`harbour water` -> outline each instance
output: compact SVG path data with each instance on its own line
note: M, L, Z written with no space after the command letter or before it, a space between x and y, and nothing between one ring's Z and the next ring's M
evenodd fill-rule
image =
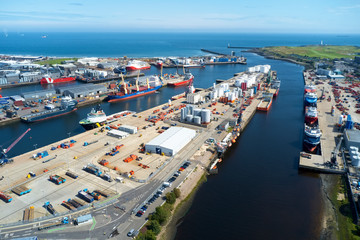
M255 55L250 60L260 64L269 63L282 81L279 95L273 102L271 110L267 113L256 113L236 144L226 154L222 163L218 166L219 174L209 177L207 183L203 184L197 193L190 209L179 225L175 239L235 239L318 239L321 213L320 180L317 174L309 174L298 171L298 156L302 146L303 122L303 84L302 73L303 67L289 63L264 59Z
M270 64L282 81L280 92L269 113L257 113L238 141L226 154L224 160L219 166L219 174L208 178L208 182L201 186L196 195L192 206L178 228L175 239L318 239L321 211L320 180L317 174L305 174L298 171L298 155L302 145L303 119L302 102L303 84L302 73L303 67L285 62L266 59L251 53L242 53L247 59L248 65L207 66L203 69L191 69L195 77L194 87L208 88L217 79L226 79L232 77L234 73L243 71L249 66L261 64ZM360 36L309 36L297 37L286 35L267 36L221 35L199 35L192 38L186 35L169 34L165 40L156 35L148 39L132 43L131 37L117 38L110 35L106 39L97 34L95 40L87 42L80 48L79 42L83 43L86 35L74 34L72 36L51 34L44 40L33 34L24 34L23 38L30 38L34 46L30 46L29 41L12 39L13 35L9 34L7 38L1 37L1 41L7 44L0 44L0 53L60 56L165 56L173 55L180 56L201 55L200 48L222 51L231 51L225 47L229 43L240 46L297 45L316 44L323 40L332 44L360 44ZM14 156L84 131L78 123L94 106L87 106L65 116L34 124L15 123L0 127L1 145L5 148L29 127L33 128L21 142L12 149L9 155ZM184 87L177 88L162 88L159 93L116 103L101 103L107 115L125 110L140 111L164 103L172 96L184 91ZM40 85L9 89L3 89L0 94L9 95L41 89ZM160 73L153 68L144 74ZM123 41L128 41L127 45L117 48ZM168 69L164 72L172 73L176 69ZM72 45L67 39L73 39Z

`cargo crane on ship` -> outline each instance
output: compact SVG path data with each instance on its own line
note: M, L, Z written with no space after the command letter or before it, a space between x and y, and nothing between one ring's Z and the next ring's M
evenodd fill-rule
M31 129L32 128L28 128L25 132L14 141L8 148L4 149L0 146L1 153L0 154L0 166L2 166L8 163L12 163L13 161L13 159L9 159L7 155L8 152L24 137Z

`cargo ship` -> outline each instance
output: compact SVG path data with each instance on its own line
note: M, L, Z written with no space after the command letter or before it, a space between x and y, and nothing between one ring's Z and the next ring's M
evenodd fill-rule
M90 130L94 128L102 126L106 123L107 119L107 117L99 104L96 108L96 109L93 108L90 113L87 114L87 118L81 120L79 123L85 130Z
M74 81L77 79L74 77L62 77L54 79L50 77L47 75L45 76L40 80L40 84L46 84L61 83Z
M281 83L281 81L277 79L275 81L274 79L271 83L271 87L270 88L275 90L275 92L273 94L274 98L275 97L278 95Z
M131 60L131 62L130 60L126 66L126 70L129 71L141 70L150 69L151 66L147 63L142 61L136 60Z
M315 107L317 102L317 97L316 93L312 92L307 92L304 97L304 102L305 106L310 106Z
M269 111L270 108L272 104L272 100L273 94L271 93L265 93L263 94L263 98L260 102L257 107L257 110L262 111Z
M310 125L314 124L318 119L318 116L316 107L306 107L305 110L305 122Z
M187 85L191 83L193 81L194 77L191 73L185 73L184 78L182 81L178 82L174 81L175 82L169 82L167 85L172 87L181 86Z
M22 121L27 122L27 123L40 121L56 117L67 114L76 110L77 101L74 100L70 97L63 97L61 101L61 105L59 107L55 107L51 109L40 112L22 116L21 119Z
M117 91L113 92L108 95L108 102L112 102L125 100L138 97L149 94L154 93L159 89L162 87L162 83L161 79L157 76L154 75L149 78L146 78L146 86L139 86L138 83L138 78L136 81L136 85L133 87L128 87L128 84L124 82L124 78L122 76L122 83L117 85Z

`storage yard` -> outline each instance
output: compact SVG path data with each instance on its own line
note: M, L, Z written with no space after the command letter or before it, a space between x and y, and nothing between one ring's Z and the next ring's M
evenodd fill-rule
M0 201L2 211L0 223L16 222L24 219L24 211L33 211L34 219L53 214L53 212L62 213L72 211L81 206L90 207L92 203L116 198L149 182L161 172L176 171L176 169L168 169L174 155L193 147L194 142L207 136L213 137L218 144L212 146L218 149L220 153L225 151L236 139L255 113L262 92L267 85L265 81L269 75L256 71L246 87L238 81L240 74L214 87L197 92L193 96L192 105L187 105L187 99L181 96L177 99L145 111L121 116L116 114L112 116L112 122L106 125L35 150L13 158L14 162L3 166L0 173L5 177L0 183L1 196L5 195L13 200ZM31 190L26 193L16 195L11 192ZM226 122L226 128L220 131L220 124ZM205 143L202 141L199 148ZM50 207L45 202L51 203Z

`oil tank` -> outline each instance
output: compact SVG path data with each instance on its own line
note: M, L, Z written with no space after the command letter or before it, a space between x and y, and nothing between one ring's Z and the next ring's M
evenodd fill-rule
M193 115L187 115L186 118L187 123L188 122L192 122L193 120Z
M197 109L194 109L193 115L194 117L197 116L201 116L201 111L203 110L199 109L195 108Z
M204 124L210 123L211 113L209 109L203 109L201 112L201 117L202 123L206 123Z
M254 93L254 89L250 89L250 97L253 97Z
M186 119L186 114L187 116L186 112L186 108L182 108L181 111L181 121L185 121Z
M193 105L187 105L188 113L186 114L190 115L193 115L194 107Z
M201 117L199 116L195 116L193 119L194 123L200 125L201 123Z

